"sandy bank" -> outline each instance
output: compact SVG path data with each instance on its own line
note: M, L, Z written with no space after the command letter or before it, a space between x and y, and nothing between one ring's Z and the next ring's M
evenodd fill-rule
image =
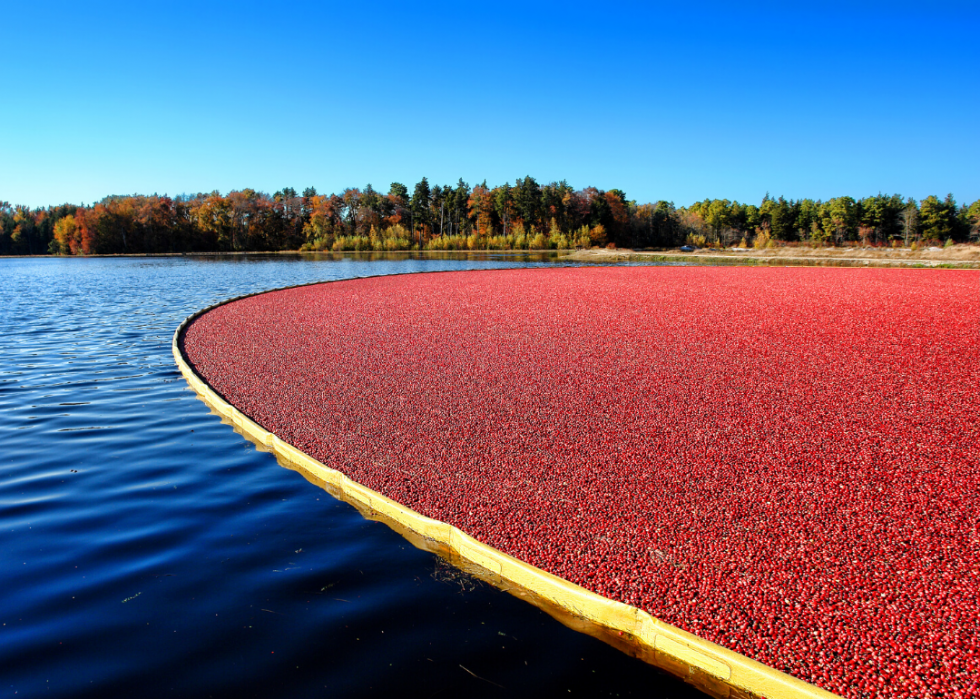
M914 251L908 248L827 248L781 247L760 250L702 249L689 253L674 249L659 251L637 251L626 249L601 249L579 250L572 252L564 259L586 262L648 261L691 262L703 264L728 264L792 266L890 267L945 267L975 269L980 268L980 245L957 245L947 248L925 248Z

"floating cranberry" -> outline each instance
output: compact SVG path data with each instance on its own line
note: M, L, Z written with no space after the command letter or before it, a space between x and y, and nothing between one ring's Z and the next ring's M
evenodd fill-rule
M708 268L567 268L414 275L353 280L262 294L215 308L189 324L182 347L196 371L229 402L277 436L358 482L543 569L846 697L976 697L980 691L980 494L980 274L974 271Z

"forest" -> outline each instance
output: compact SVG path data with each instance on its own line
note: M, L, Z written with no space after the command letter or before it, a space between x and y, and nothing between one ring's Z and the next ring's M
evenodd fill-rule
M857 199L844 195L826 201L765 196L758 205L711 198L681 208L668 201L638 204L619 189L574 188L564 181L542 185L529 176L491 188L486 182L472 187L461 179L454 185L431 185L424 176L411 192L402 183L392 183L386 194L371 187L348 188L337 194L320 194L313 186L300 193L289 187L270 195L250 189L179 195L113 195L89 206L66 204L33 209L0 201L0 255L67 255L217 252L406 250L563 249L586 247L669 248L687 243L703 247L768 247L784 244L818 246L912 246L977 242L980 237L980 200L958 206L952 195L916 199L884 194Z

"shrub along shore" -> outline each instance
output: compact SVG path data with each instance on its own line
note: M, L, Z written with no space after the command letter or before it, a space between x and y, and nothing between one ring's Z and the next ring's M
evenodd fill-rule
M472 188L460 179L456 185L432 186L423 177L411 193L405 185L393 182L386 194L368 186L346 189L339 194L320 194L312 186L301 193L287 187L270 195L250 189L179 195L113 195L89 206L66 204L33 209L0 201L0 255L40 255L145 254L209 252L464 250L562 250L601 247L670 249L687 243L702 248L738 248L764 250L790 245L818 248L851 246L920 249L980 241L980 200L960 205L951 196L916 199L884 194L858 199L846 195L827 200L771 198L768 193L758 205L711 198L685 207L676 207L673 202L637 203L619 189L574 188L564 181L540 185L529 176L492 188L485 182Z

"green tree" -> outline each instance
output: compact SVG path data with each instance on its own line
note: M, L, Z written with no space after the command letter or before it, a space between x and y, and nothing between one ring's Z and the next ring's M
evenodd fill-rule
M341 197L343 201L344 211L344 216L347 221L349 235L356 235L358 215L362 205L361 192L358 188L346 188Z
M873 237L875 242L881 243L897 237L901 234L901 223L900 216L903 205L901 196L897 195L890 196L879 193L875 196L865 198L859 201L858 226L872 229L874 233Z
M763 220L768 220L773 238L784 241L791 240L795 237L795 221L796 217L793 204L789 202L782 195L776 200L769 199L760 210L760 214Z
M514 210L513 191L508 182L492 191L494 210L503 227L503 233L506 237L508 230L508 226L513 216Z
M853 238L856 233L856 202L851 196L833 198L821 207L821 225L827 236L833 239L835 245L842 245L845 241Z
M636 207L633 222L635 246L642 247L673 247L683 242L679 224L673 203L661 200L653 204L643 204Z
M459 235L463 233L461 227L464 223L468 226L469 220L466 214L468 210L468 204L470 196L470 186L460 177L448 200L448 205L452 211L451 221L455 223L455 234ZM453 233L452 226L449 233Z
M608 209L608 220L603 225L606 230L609 241L619 246L631 246L635 245L629 236L630 202L627 201L625 191L614 188L602 193Z
M412 216L412 225L413 237L416 225L419 225L419 245L422 246L424 229L430 220L430 209L429 207L431 194L429 184L426 177L423 177L421 181L415 185L414 191L410 203L410 208Z
M528 231L533 225L540 230L542 226L541 214L542 206L542 196L540 187L534 178L529 175L524 178L516 180L514 190L514 203L517 214L522 220Z
M389 197L393 198L395 202L407 208L409 199L408 190L406 186L398 182L394 182L390 184Z
M433 233L438 224L439 236L443 235L445 223L446 197L447 192L451 191L448 186L444 187L437 185L432 187L430 199L430 215L432 222Z
M915 200L910 197L902 208L900 216L902 222L903 240L904 246L908 247L913 240L917 241L919 234L919 210Z
M924 239L934 241L944 241L953 236L956 220L956 206L955 201L950 193L944 201L940 201L935 195L931 195L920 201L919 212L921 234Z
M812 237L813 225L819 221L819 207L818 203L811 199L802 199L797 202L796 217L794 224L795 229L800 240L806 240Z
M706 200L706 206L702 206L702 217L705 222L711 229L716 240L722 242L722 232L731 227L730 204L729 200L725 199L715 199L710 201Z
M612 215L609 205L604 192L593 187L589 187L584 190L589 204L589 223L592 228L602 226L603 231L608 230L611 223Z
M385 218L390 215L392 208L389 198L374 189L369 182L362 191L360 200L362 213L361 234L367 234L371 228L382 229Z
M976 200L968 207L966 207L962 217L965 221L968 228L968 233L970 240L975 240L980 243L980 200Z

